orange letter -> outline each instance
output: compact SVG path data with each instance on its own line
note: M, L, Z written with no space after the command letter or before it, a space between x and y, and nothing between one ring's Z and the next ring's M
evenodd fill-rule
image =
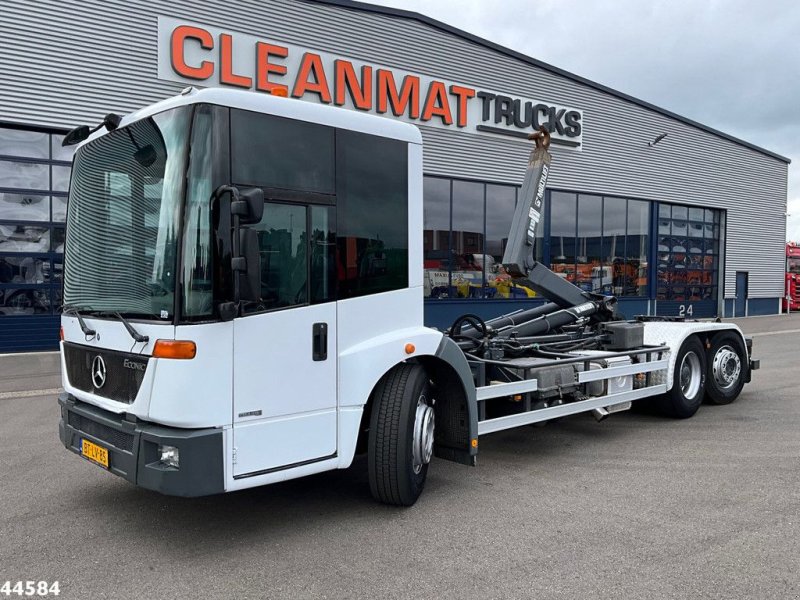
M398 94L392 72L380 68L377 72L377 89L378 93L377 112L386 114L390 103L393 114L397 116L404 114L410 103L409 117L413 119L419 118L419 92L420 80L417 76L408 75L404 77L400 93Z
M372 107L372 67L364 66L361 69L361 84L359 87L358 80L353 65L349 61L343 60L334 60L335 72L335 98L334 103L338 105L345 105L345 90L349 91L349 93L355 107L362 110L370 110Z
M285 75L287 71L287 67L283 65L273 64L269 62L270 55L285 58L289 55L286 47L260 42L256 43L256 88L259 90L284 96L288 96L288 88L284 85L269 82L269 74L274 73L280 75Z
M189 38L199 41L202 49L213 49L213 38L210 33L203 29L185 25L174 28L171 37L171 62L173 70L178 74L183 77L200 80L205 80L213 75L214 65L211 61L202 61L199 67L193 67L189 66L185 63L184 48L186 39Z
M431 82L422 116L422 121L428 121L435 115L440 117L444 124L450 125L453 122L446 90L444 83L437 81Z
M457 127L465 127L467 124L467 100L475 96L476 92L474 89L455 85L451 85L449 89L450 93L457 96Z
M221 68L220 79L221 83L247 88L252 87L252 79L245 76L237 75L233 73L232 38L231 34L220 34L221 47L220 52Z
M292 94L293 97L300 98L307 92L317 93L320 97L321 102L331 103L331 97L321 58L318 54L306 52L303 56ZM309 75L313 75L315 82L309 82Z

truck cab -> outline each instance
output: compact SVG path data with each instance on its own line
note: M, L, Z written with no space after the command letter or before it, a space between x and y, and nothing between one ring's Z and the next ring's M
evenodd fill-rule
M61 350L63 379L61 438L66 447L139 485L178 495L200 495L248 487L350 465L363 428L364 407L379 380L395 365L414 357L435 357L443 335L423 327L422 232L422 146L417 128L383 118L260 94L214 89L186 93L125 117L115 129L93 135L77 149L70 191L65 262ZM469 445L464 441L462 462L469 460Z

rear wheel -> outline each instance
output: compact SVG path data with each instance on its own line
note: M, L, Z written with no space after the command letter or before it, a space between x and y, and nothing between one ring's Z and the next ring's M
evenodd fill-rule
M405 506L413 505L423 490L433 450L435 423L431 386L425 371L420 365L401 364L386 374L376 387L374 392L368 444L368 462L370 489L374 498L384 503Z
M688 418L694 415L700 406L704 397L706 382L706 355L701 342L696 336L690 336L681 346L677 356L673 376L672 388L661 398L660 405L661 411L666 415L677 418Z
M706 391L706 396L711 403L721 405L728 404L734 401L740 393L745 383L747 355L741 339L737 334L730 332L723 332L715 338L708 353L708 367Z

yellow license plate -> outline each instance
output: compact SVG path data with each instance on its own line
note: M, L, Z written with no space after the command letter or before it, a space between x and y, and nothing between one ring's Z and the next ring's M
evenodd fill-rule
M109 468L109 454L108 450L97 445L85 439L81 439L81 454L85 457L101 465L106 468Z

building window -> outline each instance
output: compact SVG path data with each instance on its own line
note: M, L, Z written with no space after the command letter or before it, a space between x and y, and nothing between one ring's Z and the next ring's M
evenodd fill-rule
M584 290L622 297L648 295L649 211L650 203L623 198L554 191L550 193L550 268Z
M57 313L61 302L60 291L63 262L64 222L73 148L62 148L60 134L9 127L0 127L0 316L36 315Z
M424 180L424 277L425 297L438 299L453 298L485 298L494 299L535 297L534 291L512 283L501 265L516 205L517 191L516 186L433 177L426 176ZM541 257L542 244L540 240L536 246L537 260Z
M685 301L716 300L718 287L720 224L720 211L715 210L663 204L658 207L658 226L656 300Z

